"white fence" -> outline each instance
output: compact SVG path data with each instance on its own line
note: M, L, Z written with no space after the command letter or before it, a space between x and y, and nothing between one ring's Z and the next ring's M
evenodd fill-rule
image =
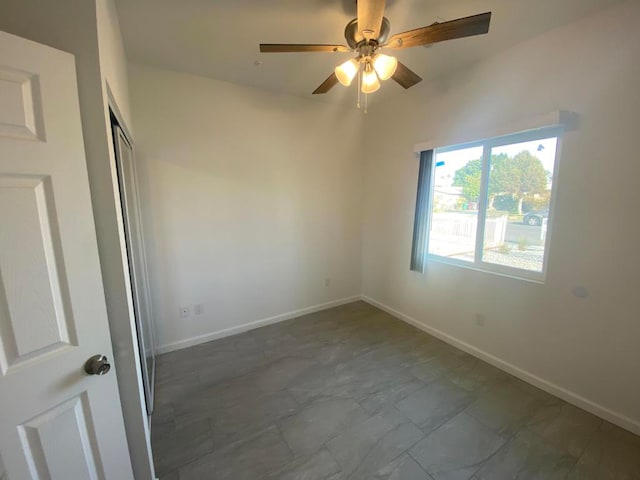
M429 253L445 256L456 256L468 254L474 252L478 225L476 213L449 212L445 213L436 213L432 214L429 244ZM486 218L484 236L484 248L491 248L500 246L505 240L508 217L504 216Z

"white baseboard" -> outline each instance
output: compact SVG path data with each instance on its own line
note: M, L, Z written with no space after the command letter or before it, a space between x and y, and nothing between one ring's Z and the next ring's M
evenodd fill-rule
M297 310L266 318L225 329L166 344L156 348L156 354L161 354L194 346L203 343L241 333L268 325L295 318L304 315L320 311L363 299L359 294L354 296L348 297L316 305Z
M640 422L616 412L557 385L473 346L439 330L425 324L368 296L362 295L361 299L368 303L421 330L500 369L514 376L570 403L608 421L634 433L640 436Z

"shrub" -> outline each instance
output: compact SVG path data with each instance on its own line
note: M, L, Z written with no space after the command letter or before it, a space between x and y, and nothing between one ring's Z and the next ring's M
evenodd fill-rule
M521 251L526 251L529 245L527 240L525 237L521 237L518 241L518 249Z
M493 203L493 207L498 210L505 211L512 213L518 213L518 199L509 194L503 195L498 195L494 198Z
M523 204L523 212L540 211L549 208L551 191L548 191L541 194L535 196L533 195L528 195L524 197Z

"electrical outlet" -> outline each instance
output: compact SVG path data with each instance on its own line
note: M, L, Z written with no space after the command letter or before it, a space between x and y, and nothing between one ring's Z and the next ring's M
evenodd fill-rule
M180 310L180 316L181 318L185 318L190 316L190 308L187 306L182 306Z
M484 315L480 314L476 314L475 317L475 319L476 325L480 326L484 326L485 325L485 321L486 319Z
M202 315L204 312L204 305L202 304L198 304L194 306L194 314L197 315Z

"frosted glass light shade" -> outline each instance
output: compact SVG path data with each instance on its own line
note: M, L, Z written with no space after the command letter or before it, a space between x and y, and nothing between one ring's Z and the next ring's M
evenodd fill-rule
M359 69L359 62L355 59L350 59L350 60L342 64L335 68L335 73L338 80L343 86L349 86L357 73Z
M382 54L377 54L373 60L373 66L380 80L386 80L392 77L396 70L398 63L397 59L394 57Z
M372 69L369 71L365 71L363 74L361 91L364 93L372 93L376 91L380 88L380 83L375 71Z

